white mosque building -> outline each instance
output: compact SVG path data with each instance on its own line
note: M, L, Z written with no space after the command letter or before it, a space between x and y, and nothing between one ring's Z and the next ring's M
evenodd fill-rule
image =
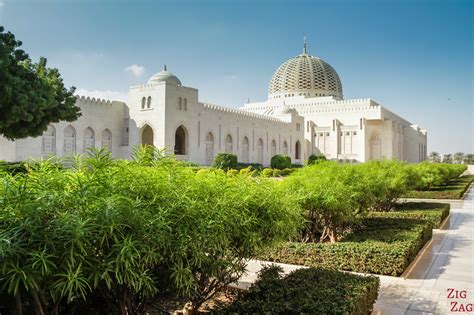
M322 59L307 54L305 43L303 53L284 62L275 72L269 84L267 101L246 104L238 109L200 102L197 88L184 86L178 78L166 69L152 76L146 84L130 87L127 102L104 100L86 97L77 97L77 104L81 109L82 115L77 121L51 124L43 136L10 141L0 137L0 160L17 161L33 158L37 159L53 155L62 156L85 152L90 148L107 147L115 157L129 158L133 148L140 144L173 150L177 158L209 166L218 152L226 152L236 154L240 162L269 165L271 157L276 154L290 155L293 163L302 163L312 154L323 154L329 159L365 162L369 160L394 159L417 163L427 158L427 131L397 115L371 99L344 99L341 81L335 70Z

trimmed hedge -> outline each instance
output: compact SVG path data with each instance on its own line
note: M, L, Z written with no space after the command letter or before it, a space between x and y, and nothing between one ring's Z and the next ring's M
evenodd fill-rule
M292 168L291 159L289 156L280 154L276 154L278 155L274 155L271 159L271 168L274 168L282 170L286 168Z
M346 235L342 241L333 244L323 243L304 243L290 242L282 243L260 255L260 259L278 262L320 268L397 276L401 275L432 235L432 228L439 226L449 213L449 205L439 204L430 204L431 208L422 204L409 203L401 205L398 211L384 212L372 212L367 215L360 224L353 227L352 232Z
M327 161L327 159L325 155L321 154L311 154L308 159L307 161L307 165L313 165L320 162Z
M430 189L422 190L413 190L409 191L402 196L408 198L433 199L461 199L471 184L474 180L473 174L468 176L464 176L450 180L447 184L436 185Z
M299 314L303 313L310 314L361 314L365 315L370 313L377 298L380 285L380 280L372 275L367 277L334 271L310 268L297 270L284 277L280 275L281 267L271 266L263 269L257 280L248 291L242 293L233 303L223 310L223 313L254 314Z
M237 168L237 156L233 154L225 153L218 153L215 157L212 166L219 169L225 169L223 170L233 169Z

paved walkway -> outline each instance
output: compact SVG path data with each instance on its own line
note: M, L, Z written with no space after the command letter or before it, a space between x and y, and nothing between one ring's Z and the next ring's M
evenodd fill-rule
M422 250L418 256L401 277L379 276L381 283L378 300L374 307L374 314L452 314L460 312L450 312L453 306L458 310L463 309L469 313L474 313L474 308L471 304L470 309L467 304L474 303L474 188L472 185L464 200L456 200L442 201L451 203L451 213L440 230L433 230L433 238ZM238 287L245 288L255 281L257 273L266 262L256 261L251 261L248 266L248 272L238 281ZM302 267L293 265L279 264L283 267L286 273ZM442 200L434 200L438 203Z

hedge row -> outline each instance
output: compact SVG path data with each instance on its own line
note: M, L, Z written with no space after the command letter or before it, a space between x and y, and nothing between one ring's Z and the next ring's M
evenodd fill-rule
M427 209L422 205L406 204L401 206L400 211L384 212L372 212L365 217L360 224L354 226L342 241L333 244L323 243L304 243L290 242L282 243L262 254L259 258L266 260L312 267L330 269L397 276L401 275L424 245L432 237L432 228L439 226L449 213L449 205L441 204L432 204L433 208Z
M310 268L297 270L284 277L280 275L280 267L273 266L263 269L257 280L247 292L243 292L239 298L229 306L220 311L224 313L253 314L314 314L317 309L317 314L356 314L365 315L370 313L377 298L380 281L377 277L371 276L367 277L327 270Z
M405 193L403 197L409 198L432 199L461 199L470 186L474 180L474 176L470 175L452 179L445 184L438 185L434 186L429 189L421 190L412 190Z

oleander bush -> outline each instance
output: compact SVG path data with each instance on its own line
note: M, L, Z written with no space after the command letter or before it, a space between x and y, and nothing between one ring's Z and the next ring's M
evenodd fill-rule
M221 170L202 170L197 173L172 158L168 158L149 148L142 148L134 151L134 161L114 161L106 151L92 152L90 157L77 157L68 169L61 169L47 161L40 162L25 175L14 175L3 172L0 176L0 296L11 304L5 306L7 313L53 313L104 313L145 314L148 307L170 296L183 296L189 300L194 311L223 286L236 280L243 272L247 259L254 257L257 251L279 239L286 239L295 232L300 223L298 211L274 180L248 176L228 176Z
M289 156L280 154L276 154L278 155L274 155L271 159L271 168L283 170L282 169L288 168L292 168L291 159Z
M282 268L275 266L270 266L262 269L256 282L246 292L242 292L232 304L221 310L222 313L245 314L354 314L366 315L370 313L377 298L380 281L376 276L362 276L328 270L308 268L296 270L285 276L281 276Z
M215 157L213 162L212 167L225 170L232 169L236 169L237 167L237 157L235 154L225 153L218 153Z

